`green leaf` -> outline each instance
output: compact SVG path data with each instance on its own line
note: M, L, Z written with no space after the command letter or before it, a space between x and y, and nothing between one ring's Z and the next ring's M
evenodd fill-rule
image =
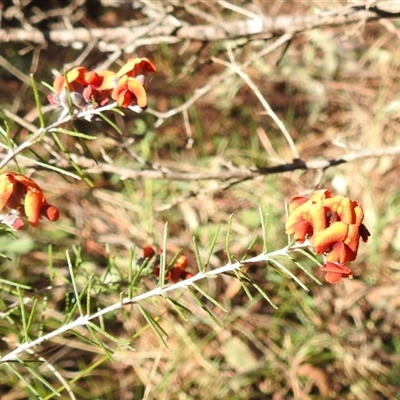
M27 330L27 324L25 310L25 304L23 300L23 296L22 292L20 288L17 288L19 300L20 311L22 326L22 330L21 334L22 334L24 338L24 342L29 342L29 336Z
M250 301L251 300L254 299L249 290L243 281L242 277L240 274L244 272L235 269L233 272L240 283L242 288L248 297Z
M79 294L76 283L73 268L69 254L69 252L67 249L66 254L66 258L69 269L71 280L73 287L75 296L76 304L79 310L80 315L82 316L84 315L83 310L83 308L81 302L81 296L83 296L85 291L84 290Z
M99 113L98 116L108 123L108 124L116 130L118 134L123 135L123 133L122 131L117 124L112 121L102 113Z
M271 264L272 264L280 270L289 277L291 278L299 284L304 290L309 291L307 287L292 273L289 270L276 260L271 258L268 258L267 261Z
M87 326L88 329L91 333L97 343L98 347L102 348L105 353L110 361L113 362L112 351L106 347L102 340L101 340L96 336L94 331L97 331L110 340L120 345L121 341L106 332L106 331L99 327L91 321L88 321Z
M269 297L261 287L248 275L244 272L242 270L241 272L244 276L249 282L263 297L274 309L278 309L278 308Z
M296 248L290 251L298 252L303 255L310 259L312 261L317 265L320 267L322 267L322 264L314 254L312 254L304 249L300 248Z
M226 248L226 252L229 264L232 264L232 257L230 253L230 237L232 228L233 214L229 215L228 224L227 230L225 248Z
M51 133L55 132L63 134L88 140L96 140L97 138L96 136L88 135L80 132L68 130L63 128L54 128L50 130Z
M43 114L38 90L36 81L33 75L34 74L30 74L31 82L34 94L35 101L38 112L40 124L41 129L45 128L46 124L45 123Z
M263 237L263 254L267 254L268 253L268 249L267 230L268 226L267 221L268 223L267 217L268 219L268 214L264 215L266 216L264 217L261 207L259 209L261 225L262 229Z
M166 261L166 254L167 242L168 232L167 227L168 229L168 223L166 222L164 226L163 241L163 247L161 256L160 269L158 287L163 288L165 283L166 269L167 266Z
M0 283L3 283L10 286L27 290L32 290L32 287L30 286L24 285L17 282L10 281L2 278L0 278Z
M198 298L197 296L189 286L187 289L190 294L191 294L193 298L196 302L210 317L218 327L222 328L222 326L218 319L217 318L212 312L212 311L207 308Z
M164 330L152 316L138 303L137 302L138 307L145 319L156 335L162 342L167 349L168 349L167 343L166 342L163 336L168 337L167 333Z
M39 399L41 398L39 393L36 390L30 383L29 380L19 373L17 369L9 362L5 364L15 375L20 381L24 382L32 393Z
M193 287L207 299L218 307L225 312L227 312L227 310L218 302L213 297L208 294L203 290L196 284L193 282L191 286Z
M200 255L197 247L196 258L197 260L198 258L199 271L203 273L205 273L210 262L211 257L214 252L215 244L216 246L218 235L219 237L220 228L218 227L217 231L215 234L205 262L204 267L201 266L200 262Z
M44 379L42 373L39 373L34 370L28 366L25 365L28 371L40 382L51 391L54 395L59 396L59 394L55 388L47 381ZM39 396L39 400L40 399L43 397Z
M168 301L168 302L174 309L184 321L187 321L187 319L183 312L184 311L191 313L191 311L190 310L171 298L167 296L161 296Z
M250 252L253 248L257 241L258 237L259 236L255 236L250 244L247 248L245 252L245 253L241 259L241 261L245 261L247 259Z
M312 279L317 283L321 285L323 285L318 279L305 268L302 266L300 262L299 262L289 255L287 255L296 266L298 267Z

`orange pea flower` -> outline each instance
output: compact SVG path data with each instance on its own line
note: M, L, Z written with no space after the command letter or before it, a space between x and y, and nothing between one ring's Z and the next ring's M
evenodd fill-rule
M185 270L188 266L188 260L186 256L180 255L177 259L172 267L166 272L165 276L165 280L171 280L172 283L176 283L180 280L184 280L189 278L193 276L193 274ZM160 271L160 267L158 266L153 271L154 275L159 276Z
M53 86L55 93L48 95L48 99L51 104L57 106L68 108L67 86L70 93L71 100L73 104L77 107L82 109L86 106L86 102L83 97L83 91L86 84L85 77L86 72L86 68L82 66L79 66L74 68L66 74L66 80L64 76L57 76L53 82Z
M326 262L322 270L327 272L326 279L331 283L335 283L343 277L352 277L351 272L345 263L356 260L360 239L366 242L371 234L362 222L364 217L363 209L357 202L340 195L333 197L330 191L324 189L316 191L310 198L303 196L297 196L293 198L289 206L290 214L285 225L286 233L293 234L297 243L304 243L307 239L313 251L318 254L323 254ZM334 271L333 265L337 267L337 271Z
M132 58L117 72L116 76L119 77L125 76L132 77L139 81L143 86L146 86L147 80L147 76L149 73L153 73L157 72L156 65L155 67L154 63L147 58Z
M113 99L117 101L118 106L126 108L130 108L135 111L139 112L147 106L147 97L145 89L147 85L147 77L149 73L153 73L157 71L155 65L147 58L134 58L130 60L116 73L116 77L120 78L117 83L111 95Z
M111 71L88 71L84 77L86 86L83 90L83 96L87 103L89 103L95 108L106 105L110 101L110 97L113 86L112 82L115 78L115 74Z
M182 255L181 254L175 262L173 268L169 271L168 276L166 279L170 278L173 283L175 283L179 281L180 280L184 280L189 278L193 276L194 275L189 272L185 270L188 266L188 260L186 256Z
M147 85L147 78L149 73L156 72L156 68L152 61L147 58L135 58L128 61L116 74L111 71L87 71L85 67L81 66L76 67L71 70L64 76L56 77L53 84L54 92L48 96L48 100L52 105L64 108L64 114L69 107L68 91L72 105L76 108L83 110L95 108L108 104L111 100L115 100L119 107L129 108L138 112L142 111L147 105L147 97L145 89Z
M58 95L68 84L71 90L78 85L83 86L85 85L85 78L86 68L82 66L77 66L68 72L66 75L67 81L64 76L60 76L56 77L53 84L53 88Z
M10 172L0 175L0 211L6 210L17 216L10 225L16 229L20 229L23 225L23 223L19 216L26 216L31 226L37 227L39 223L39 219L42 215L51 221L57 221L59 217L59 212L57 208L47 202L40 187L30 178L20 174ZM3 222L8 219L3 218Z
M307 238L313 236L314 230L320 231L326 228L328 222L326 214L321 202L321 195L323 196L326 191L316 191L310 199L304 196L297 196L293 198L289 206L290 214L285 225L286 233L293 234L297 243L303 243Z
M132 107L137 105L141 110L147 106L147 97L146 92L143 85L139 81L134 78L123 75L119 80L115 88L112 93L111 97L117 101L117 105L125 108Z
M152 246L147 244L147 245L144 246L142 250L143 254L143 259L150 259L155 255L155 251Z

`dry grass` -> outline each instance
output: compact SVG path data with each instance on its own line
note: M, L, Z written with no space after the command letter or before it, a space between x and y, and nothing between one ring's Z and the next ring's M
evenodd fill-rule
M61 208L62 218L55 224L43 224L40 229L18 232L16 241L4 235L0 239L0 250L11 258L0 265L0 351L4 356L21 341L21 311L35 314L29 332L31 339L61 326L74 301L65 254L69 249L78 285L83 287L93 274L92 312L118 301L121 292L125 292L131 245L138 251L147 243L162 247L164 226L168 222L167 254L171 257L182 248L195 270L193 235L197 238L201 255L204 259L217 230L221 229L209 266L214 269L226 263L225 239L229 217L233 213L230 247L231 255L241 258L256 234L261 235L258 207L268 214L268 242L271 250L286 244L284 202L294 195L322 186L360 201L366 213L366 224L373 235L353 265L355 280L319 286L299 270L297 276L311 289L309 293L261 263L250 267L247 272L279 307L277 311L250 286L254 298L250 301L236 280L224 275L201 283L202 288L227 309L227 313L203 298L222 326L217 326L186 291L172 296L191 311L185 322L162 297L142 303L168 334L167 351L135 305L106 316L99 322L119 343L97 333L98 338L112 353L112 360L84 328L54 338L22 357L23 362L0 365L0 396L3 400L37 398L27 387L28 382L45 400L56 396L37 379L40 375L58 389L63 385L43 361L37 361L40 355L62 375L78 399L274 399L400 399L400 228L399 157L391 156L340 165L324 171L294 171L231 184L215 180L205 181L131 180L109 173L87 174L94 186L19 160L20 165L40 183L50 202ZM383 24L376 22L357 26L317 29L294 37L284 54L282 47L255 61L245 71L292 134L302 160L318 157L335 158L352 150L398 146L400 77L398 24L396 20ZM290 148L257 99L240 77L234 74L216 86L184 113L175 114L154 129L156 118L152 112L113 117L123 133L122 137L104 122L76 121L77 130L99 137L85 148L79 140L69 137L61 138L69 152L84 161L111 159L115 165L133 169L158 168L185 172L214 171L233 167L269 166L293 160ZM137 48L137 55L151 58L159 68L149 87L150 108L162 113L181 105L200 88L225 71L223 66L209 61L213 55L227 61L231 53L238 64L250 59L270 42L261 39L247 42L187 43L153 45ZM0 69L1 106L24 118L35 108L31 89L6 70ZM83 51L53 44L41 50L35 76L38 81L52 82L50 71L78 58ZM2 44L1 55L27 75L32 67L32 51L23 53L24 44ZM254 0L254 4L273 14L311 11L305 4L275 1L268 4ZM115 7L103 7L80 23L122 22L123 12ZM37 144L23 156L52 161L56 146L51 142ZM108 55L94 48L81 62L90 68L104 61ZM18 144L25 140L29 131L7 118L11 135ZM234 12L210 2L192 3L199 9L218 8L224 18L239 18ZM204 23L201 18L178 6L173 14L192 23ZM141 282L139 293L155 287L157 278L150 276ZM251 255L262 251L262 240L257 241ZM18 292L10 282L28 286ZM18 306L23 295L28 298L25 308ZM63 170L74 172L72 166L63 164ZM49 122L57 116L53 113L45 115ZM60 398L71 398L65 389ZM136 351L125 347L128 342Z

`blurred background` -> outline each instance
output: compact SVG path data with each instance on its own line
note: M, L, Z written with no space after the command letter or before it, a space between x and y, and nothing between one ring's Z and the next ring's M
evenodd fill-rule
M220 327L196 303L188 293L176 293L174 298L190 310L185 321L163 298L146 300L143 304L168 334L167 350L135 306L105 316L100 325L112 336L98 338L113 356L109 357L88 331L83 328L52 339L22 357L21 362L0 365L0 398L5 400L61 397L83 399L400 399L400 185L399 174L400 70L399 65L400 19L386 17L369 22L361 17L352 24L322 24L294 35L273 48L286 32L266 31L256 35L233 33L236 22L261 16L274 22L287 15L287 32L295 25L293 17L317 16L323 12L339 12L354 4L346 1L111 1L11 0L1 2L0 59L0 112L2 135L1 159L6 153L5 131L14 143L21 145L40 124L30 74L36 79L46 125L56 121L60 112L50 107L46 98L56 74L79 64L89 69L118 69L131 57L148 57L158 67L148 86L148 109L140 115L125 109L124 116L111 112L105 116L121 130L104 120L74 121L75 129L98 139L90 141L59 134L64 152L50 134L7 165L8 170L21 170L40 184L48 201L61 209L60 221L0 237L0 252L10 257L0 265L0 352L7 355L20 342L31 340L64 324L73 299L65 253L68 249L80 288L93 278L92 312L117 302L121 293L125 293L132 245L138 258L144 245L162 248L164 227L168 223L167 254L171 257L181 249L188 258L191 272L197 273L193 236L204 261L216 234L217 238L208 267L216 268L228 262L225 242L232 213L229 248L235 258L260 254L263 249L259 210L268 215L268 250L285 247L285 205L292 196L324 188L358 201L364 207L365 223L372 235L368 243L360 246L358 259L351 265L355 278L333 285L320 285L292 264L289 269L309 288L308 292L263 263L246 266L247 272L277 306L276 310L250 285L250 299L236 279L225 275L201 283L202 289L226 308L225 313L203 296L202 300L215 315ZM322 170L301 170L243 178L223 178L222 174L259 167L272 167L292 162L296 155L252 88L229 65L243 72L287 128L303 161L327 160L378 149L393 149L391 155L363 158ZM138 294L155 287L158 280L150 276L139 283ZM323 283L323 274L306 259L297 259ZM30 315L29 338L21 336L22 314ZM216 28L205 41L206 27L224 27L225 37L218 40ZM201 25L189 39L190 28ZM185 174L183 179L170 178L177 173ZM128 342L135 352L121 344Z

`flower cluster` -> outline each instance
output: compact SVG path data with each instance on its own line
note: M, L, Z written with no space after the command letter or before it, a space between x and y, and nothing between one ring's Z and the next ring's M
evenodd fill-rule
M20 229L25 225L21 217L26 217L31 226L36 227L39 225L39 219L42 215L51 221L57 221L59 217L59 212L57 208L47 202L40 187L30 178L23 175L11 172L0 174L0 212L5 212L5 214L0 214L0 222L9 226L15 229Z
M180 280L184 280L189 278L193 276L193 274L185 270L188 266L188 260L186 256L180 255L175 261L172 267L168 268L165 275L165 279L166 281L170 280L172 283L176 283ZM152 246L146 244L143 248L143 259L152 259L156 254L156 253ZM160 260L157 256L154 262L153 274L159 277L160 269Z
M117 106L131 109L134 111L139 112L146 108L147 104L147 97L146 90L148 78L148 74L156 72L156 66L147 58L135 58L130 60L116 73L107 70L103 71L96 71L88 70L82 66L75 67L64 75L56 77L53 83L54 92L48 96L48 100L52 105L69 109L69 97L71 104L75 109L82 110L87 110L107 105L110 101L114 100Z
M324 264L321 270L326 272L325 279L330 283L338 282L342 278L352 278L352 273L346 264L356 259L360 238L366 243L370 234L363 222L364 213L362 208L357 201L353 201L346 197L339 195L332 197L331 191L322 189L315 192L310 198L303 196L297 196L292 199L289 208L290 214L285 225L286 233L293 234L297 243L304 243L307 239L309 244L315 253L324 255Z

